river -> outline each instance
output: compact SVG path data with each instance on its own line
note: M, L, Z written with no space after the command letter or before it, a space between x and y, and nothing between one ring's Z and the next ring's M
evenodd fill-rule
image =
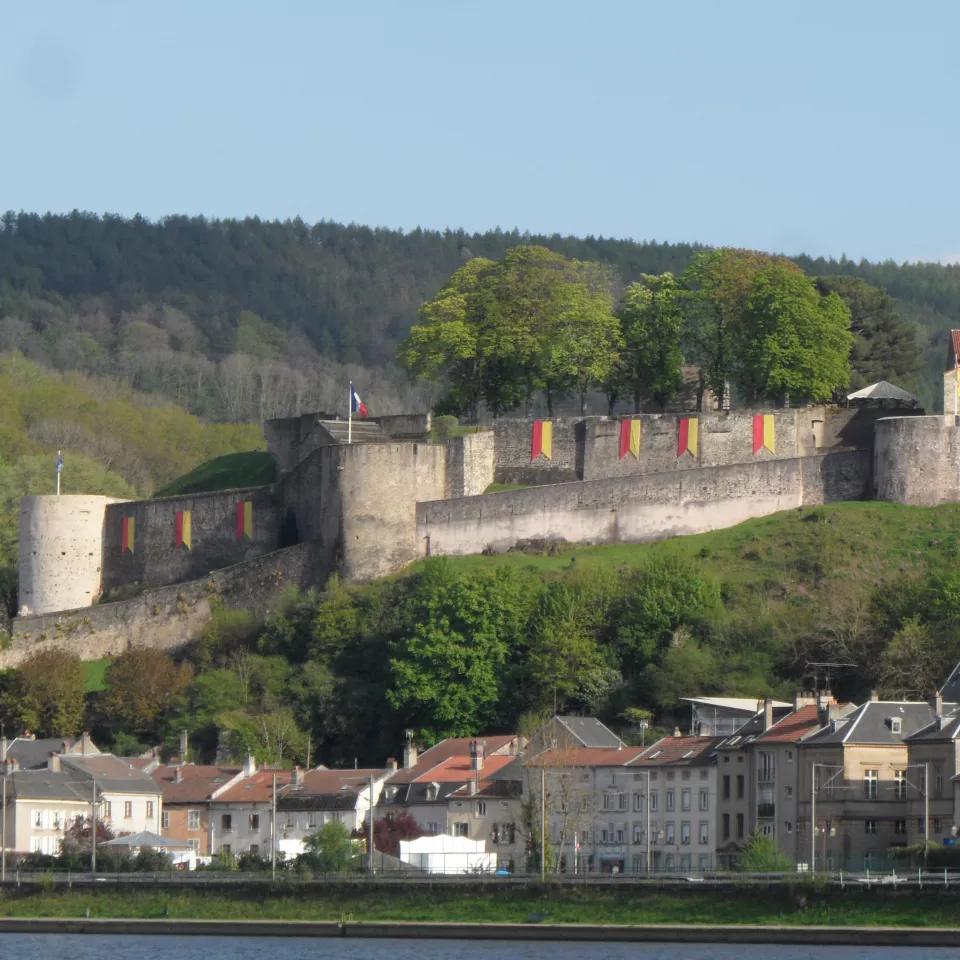
M497 958L516 958L520 960L729 960L960 960L960 949L914 948L886 948L679 944L620 944L500 942L488 941L301 939L246 937L201 937L41 934L0 934L0 957L21 960L213 960L369 960L493 960Z

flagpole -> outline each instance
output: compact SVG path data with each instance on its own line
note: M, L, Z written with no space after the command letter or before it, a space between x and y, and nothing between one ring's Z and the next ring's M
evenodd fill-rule
M350 381L349 386L348 418L348 444L352 444L352 420L353 398L353 390L352 381Z

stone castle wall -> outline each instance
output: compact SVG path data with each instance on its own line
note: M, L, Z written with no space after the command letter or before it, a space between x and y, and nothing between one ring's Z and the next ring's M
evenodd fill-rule
M21 617L14 621L12 641L0 654L0 669L16 666L35 652L50 649L69 649L85 660L117 655L130 647L147 646L170 651L181 648L196 636L210 619L214 601L232 609L248 609L263 617L276 607L283 593L291 587L302 589L325 581L332 571L325 556L311 544L302 544L215 572L202 579L146 591L134 598L40 616Z
M446 441L446 477L445 498L456 498L482 494L494 481L494 432L490 430L480 430L475 433L453 438Z
M525 540L550 540L592 544L646 541L728 527L747 519L801 506L864 498L870 481L870 454L864 450L705 468L698 471L678 471L535 487L477 497L421 503L417 507L417 535L421 556L456 555L506 551Z
M102 584L104 593L135 584L143 588L160 586L197 579L215 570L257 558L278 549L282 515L280 505L269 486L150 500L115 503L106 507L104 519ZM189 511L191 518L191 546L176 544L177 515ZM239 533L237 525L238 504L252 503L252 534ZM133 549L124 550L122 532L124 518L135 519Z
M937 415L918 417L894 417L879 420L876 425L873 494L876 499L908 505L929 506L960 501L960 428L957 417Z

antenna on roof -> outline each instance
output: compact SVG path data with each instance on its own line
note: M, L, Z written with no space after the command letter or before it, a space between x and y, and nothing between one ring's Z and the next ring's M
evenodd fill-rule
M822 689L827 691L831 690L831 671L841 668L856 668L859 664L844 662L813 662L807 661L805 665L805 672L809 672L811 668L813 668L815 692L817 691L821 677L821 670L824 683Z

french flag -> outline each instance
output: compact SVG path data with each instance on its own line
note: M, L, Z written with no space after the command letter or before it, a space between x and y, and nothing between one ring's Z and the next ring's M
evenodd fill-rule
M353 413L357 413L364 419L367 415L367 408L360 398L355 389L351 386L351 409Z

